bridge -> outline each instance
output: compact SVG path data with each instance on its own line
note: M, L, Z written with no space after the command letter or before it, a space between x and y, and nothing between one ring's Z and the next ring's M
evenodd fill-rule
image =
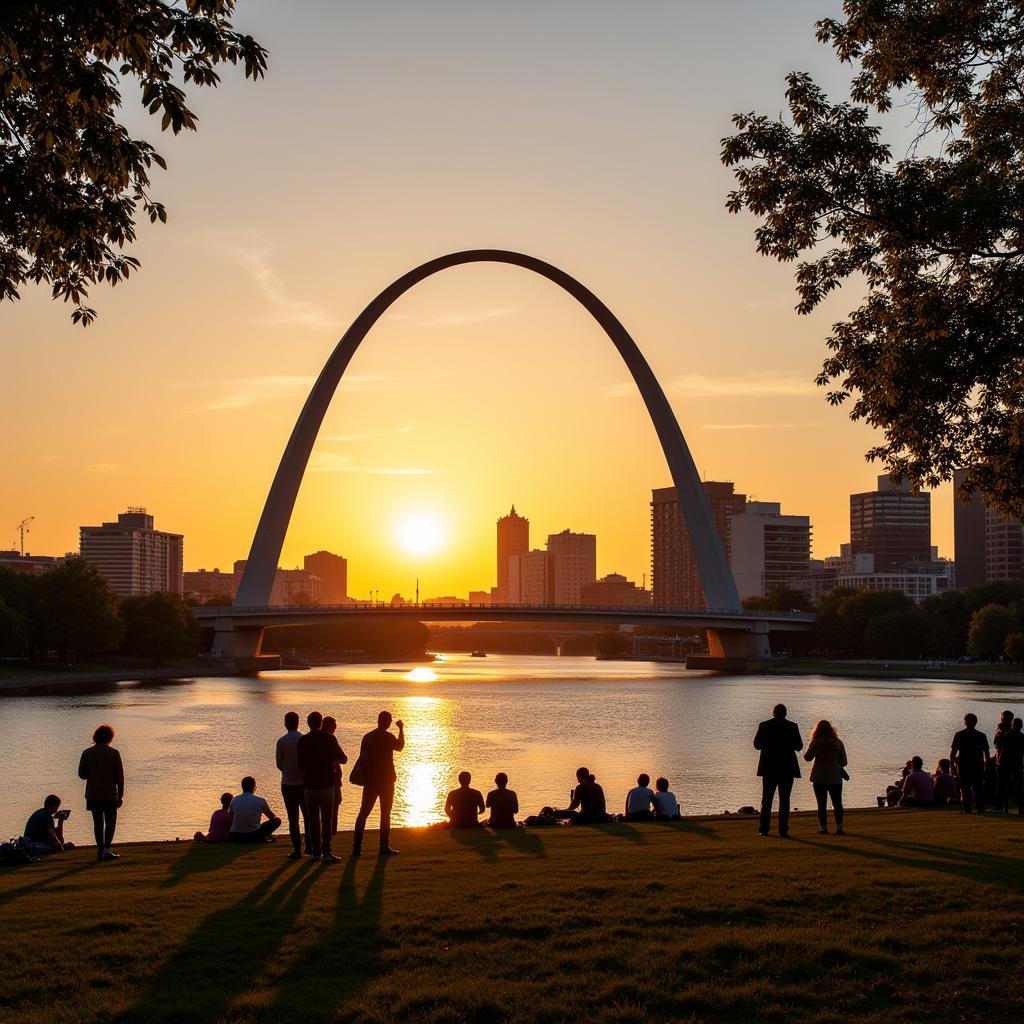
M658 624L706 629L711 662L728 669L769 655L768 629L810 629L806 616L796 620L790 613L744 612L724 548L691 453L667 397L636 343L610 309L590 290L561 269L532 256L504 250L480 249L448 254L414 268L381 291L356 318L333 350L306 400L281 459L260 518L233 607L199 610L201 618L214 620L214 650L243 671L260 668L263 629L319 621L357 621L361 618L413 618L431 621L538 621ZM482 262L505 264L525 269L549 280L571 296L595 319L621 356L644 401L670 471L710 611L533 607L520 605L467 607L342 605L331 608L278 608L269 606L270 594L291 515L313 446L327 410L353 356L370 330L398 298L425 278L457 266Z

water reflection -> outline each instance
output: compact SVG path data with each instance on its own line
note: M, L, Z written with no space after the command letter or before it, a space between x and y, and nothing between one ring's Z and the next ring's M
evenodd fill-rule
M451 698L415 695L402 698L396 704L396 717L402 718L406 725L406 748L396 759L400 764L398 798L403 823L416 826L426 825L443 817L447 781L454 765L455 740L452 717L455 702ZM407 676L412 682L428 681L411 678L418 672L431 672L427 669L416 669Z
M438 676L433 669L425 667L416 667L403 677L407 680L414 683L429 683L437 681Z

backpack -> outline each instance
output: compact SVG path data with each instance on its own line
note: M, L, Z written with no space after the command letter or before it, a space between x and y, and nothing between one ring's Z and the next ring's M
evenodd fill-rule
M33 856L29 851L23 837L18 837L0 845L0 865L7 866L13 866L29 864L38 862L39 858Z

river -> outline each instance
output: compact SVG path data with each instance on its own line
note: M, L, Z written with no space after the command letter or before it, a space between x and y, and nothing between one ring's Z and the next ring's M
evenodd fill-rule
M566 801L576 768L586 764L606 789L609 809L617 811L639 772L668 776L686 814L717 813L759 803L752 735L777 701L785 702L805 737L818 718L829 718L845 740L850 760L847 805L872 805L909 756L920 753L929 769L948 752L950 739L965 713L974 710L989 738L1002 708L1024 711L1024 687L948 681L839 679L808 676L723 676L682 671L678 665L637 662L598 662L591 658L492 655L483 660L452 653L431 665L348 665L266 674L258 678L200 677L178 683L119 684L88 692L0 697L0 773L7 795L0 833L14 836L47 793L57 793L72 812L65 835L75 842L91 842L91 824L76 771L79 754L99 722L113 724L126 768L126 798L117 829L119 840L186 838L205 827L222 791L238 792L241 775L253 773L275 812L284 815L273 754L285 711L318 709L337 718L339 741L352 760L379 710L386 707L406 722L407 744L398 761L395 823L418 826L441 819L445 795L463 768L473 772L473 785L487 793L496 771L507 771L524 814ZM340 828L351 829L357 802L357 787L346 785ZM795 807L814 806L806 771L794 790Z

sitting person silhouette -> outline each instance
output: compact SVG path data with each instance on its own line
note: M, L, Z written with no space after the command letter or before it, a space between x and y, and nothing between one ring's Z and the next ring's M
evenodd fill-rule
M52 794L45 798L43 807L32 813L25 824L24 835L28 852L35 856L73 849L73 844L64 840L63 833L63 824L70 812L60 812L61 800L59 796Z
M233 794L226 792L220 796L221 807L212 813L208 832L204 834L198 831L194 834L194 841L211 843L228 842L232 821L232 814L229 807L233 799Z
M914 756L911 760L912 771L903 779L902 793L899 803L899 807L930 807L934 805L934 786L931 776L923 770L923 759L919 756Z
M936 769L932 777L934 802L939 805L959 803L960 799L959 783L956 776L952 774L950 759L942 758L937 762Z
M660 777L656 780L654 798L655 818L660 821L681 819L681 815L678 801L676 797L669 789L669 782L665 777Z
M458 776L459 788L449 792L445 803L445 813L449 820L449 828L475 828L481 826L477 816L485 810L484 799L479 791L470 787L471 773L463 770Z
M569 807L563 810L547 809L541 814L569 821L574 824L589 824L604 823L608 821L604 791L586 767L581 767L576 771L577 786L573 789Z
M490 816L487 824L492 828L516 828L517 824L515 816L519 811L519 806L516 792L508 789L508 775L500 771L495 777L496 788L488 793L485 803L490 810Z
M241 780L242 792L234 797L230 802L228 810L232 817L229 834L229 841L236 843L259 843L272 841L272 833L280 827L281 819L274 815L265 799L255 795L256 781L252 776L247 776ZM263 816L268 819L261 823Z
M637 777L637 786L630 789L627 793L625 801L625 820L630 821L647 821L655 819L652 808L655 798L654 791L649 788L650 778L645 772Z

